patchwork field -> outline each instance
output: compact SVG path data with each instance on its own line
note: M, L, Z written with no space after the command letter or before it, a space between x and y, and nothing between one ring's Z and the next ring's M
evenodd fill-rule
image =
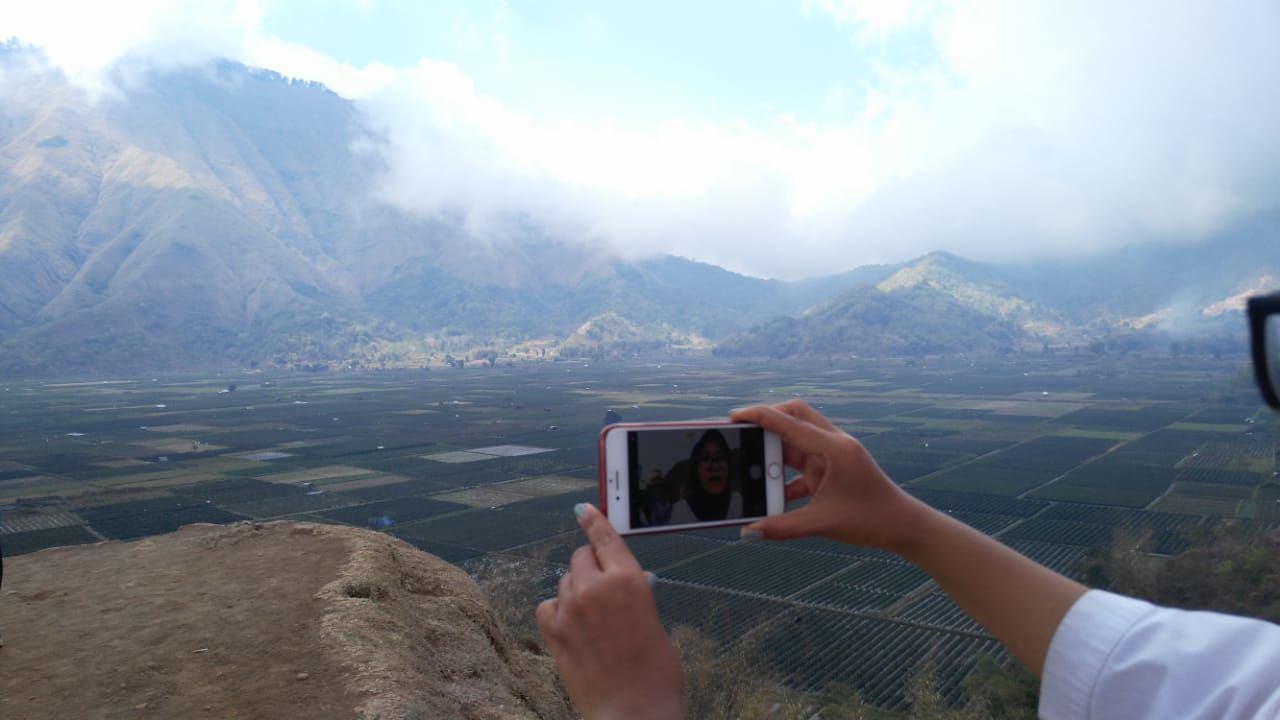
M1280 425L1256 406L1252 388L1238 379L1243 359L1073 358L1046 356L983 360L768 362L693 360L599 364L561 362L510 368L280 376L261 374L6 384L0 397L0 547L10 556L59 545L144 537L191 523L290 518L374 527L470 569L495 556L521 557L545 566L548 593L579 540L571 510L574 503L595 498L597 435L609 410L629 421L722 418L731 407L803 396L868 446L886 471L915 495L1059 571L1072 572L1084 552L1108 545L1118 530L1150 531L1156 553L1183 549L1187 531L1220 522L1280 523L1276 457ZM630 543L644 566L658 574L657 597L666 624L695 624L723 642L762 642L775 665L803 690L842 682L883 708L901 707L903 677L926 657L940 668L944 692L955 694L979 652L1001 653L999 646L916 569L887 554L810 539L781 545L739 545L734 530L636 538Z

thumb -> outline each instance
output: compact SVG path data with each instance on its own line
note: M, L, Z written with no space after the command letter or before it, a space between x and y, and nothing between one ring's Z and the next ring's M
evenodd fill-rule
M811 536L817 534L817 524L811 504L780 515L769 517L751 524L742 529L741 536L744 540L757 539L784 540Z

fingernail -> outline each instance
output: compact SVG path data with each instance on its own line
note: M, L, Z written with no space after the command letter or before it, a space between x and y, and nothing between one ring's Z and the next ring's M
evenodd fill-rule
M589 505L586 503L579 503L574 506L574 512L576 516L579 520L584 519L587 513Z
M658 578L653 572L645 571L645 575L649 586L652 587L656 585Z
M743 528L740 533L740 542L753 542L761 540L763 537L762 533L758 530L749 528Z

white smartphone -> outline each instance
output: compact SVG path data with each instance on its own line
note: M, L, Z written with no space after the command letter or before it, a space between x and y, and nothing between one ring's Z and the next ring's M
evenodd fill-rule
M757 518L784 513L784 474L781 437L749 423L672 422L668 423L618 423L602 429L600 439L600 475L601 507L620 534L648 534L696 528L746 524Z

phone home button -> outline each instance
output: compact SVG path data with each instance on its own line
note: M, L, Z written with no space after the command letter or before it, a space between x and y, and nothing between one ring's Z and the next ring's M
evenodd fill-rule
M780 464L775 462L770 464L768 468L768 474L771 479L776 479L781 477L781 472L782 470Z

